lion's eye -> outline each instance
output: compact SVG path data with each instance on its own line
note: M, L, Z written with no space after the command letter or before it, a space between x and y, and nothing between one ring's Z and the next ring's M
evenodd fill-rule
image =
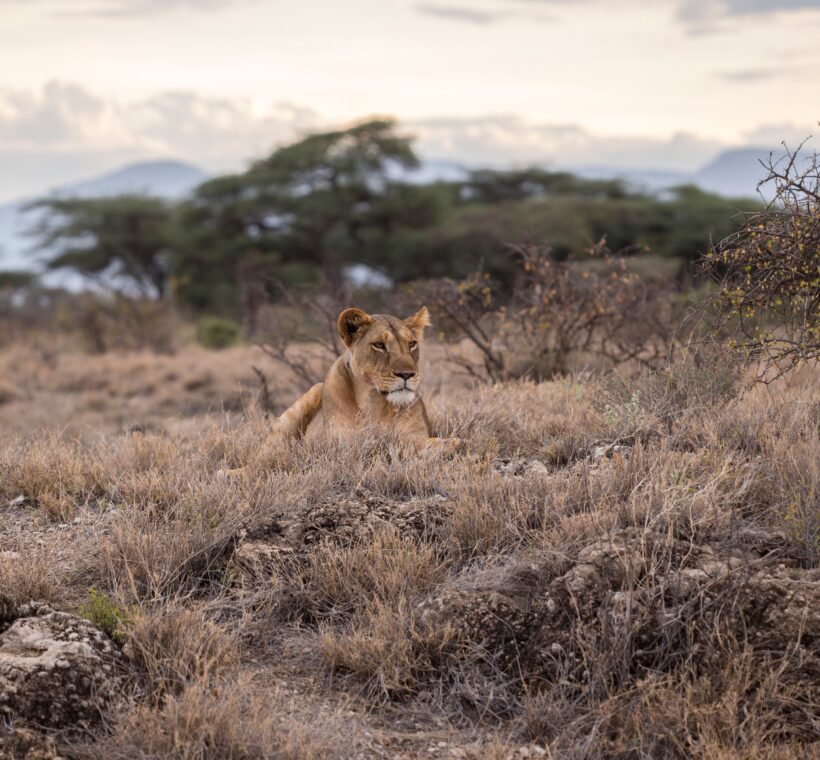
M385 351L386 349L386 345L382 342L375 342L371 344L372 348L378 351Z
M409 348L411 351L415 349L418 345L417 341L410 341L409 344Z

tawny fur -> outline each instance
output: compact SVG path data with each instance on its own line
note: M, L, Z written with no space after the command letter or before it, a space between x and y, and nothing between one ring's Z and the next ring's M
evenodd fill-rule
M310 438L329 432L340 434L366 426L385 426L398 431L402 438L421 448L433 445L451 450L457 447L459 439L439 439L432 436L425 406L419 392L420 373L419 358L424 328L431 324L425 307L409 318L403 319L387 315L370 315L359 309L343 310L338 319L339 333L346 346L346 352L334 362L323 383L316 384L278 418L263 447L264 452L289 439L303 437Z

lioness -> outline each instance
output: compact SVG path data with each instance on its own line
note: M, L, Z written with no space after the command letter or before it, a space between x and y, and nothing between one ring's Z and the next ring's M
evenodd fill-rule
M459 445L458 439L432 438L425 406L418 392L420 379L419 356L424 328L430 325L428 310L423 306L417 313L406 319L385 315L371 315L358 308L346 308L338 317L338 330L347 351L333 363L323 383L317 383L278 418L264 445L265 451L283 440L301 437L312 438L325 431L340 433L368 425L385 424L397 430L402 440L408 441L420 448L432 445L452 451Z

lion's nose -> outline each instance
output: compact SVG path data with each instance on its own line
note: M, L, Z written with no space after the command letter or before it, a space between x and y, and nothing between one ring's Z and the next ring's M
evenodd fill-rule
M400 372L394 371L394 375L401 378L406 381L415 376L416 373L412 371L408 372Z

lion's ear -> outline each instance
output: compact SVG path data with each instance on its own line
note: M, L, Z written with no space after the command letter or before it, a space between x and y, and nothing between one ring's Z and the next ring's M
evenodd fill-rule
M432 324L430 319L429 312L426 306L424 306L410 318L405 319L405 323L411 328L416 335L421 335L424 328L429 326Z
M367 313L360 309L356 308L348 308L341 312L338 319L338 329L341 337L346 346L351 346L354 341L362 334L362 330L372 324L373 320Z

